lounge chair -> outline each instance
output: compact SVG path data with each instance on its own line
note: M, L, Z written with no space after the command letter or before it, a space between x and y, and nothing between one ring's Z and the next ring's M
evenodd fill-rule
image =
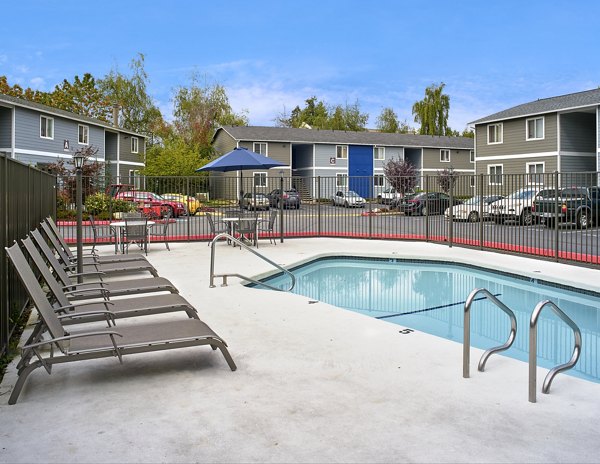
M226 343L206 324L198 319L189 319L174 321L166 321L109 329L78 331L67 332L43 292L17 243L6 249L7 254L22 281L27 282L26 289L47 330L46 339L24 345L22 349L22 357L27 360L18 370L18 377L8 402L10 405L15 404L28 377L37 367L44 367L50 375L54 364L91 360L96 358L117 357L122 364L124 355L205 345L210 345L213 350L220 349L231 370L236 370L236 366L228 351ZM62 355L55 355L54 347L61 351ZM46 348L50 348L49 354L44 355Z
M154 277L158 276L158 272L147 260L141 261L136 261L119 262L101 263L91 262L83 265L83 271L100 271L106 274L116 274L131 273L150 272ZM73 263L65 253L56 240L56 238L46 232L46 234L56 253L58 260L67 271L74 271L78 265ZM54 254L47 242L43 238L39 231L35 231L39 234L40 240L34 235L34 238L38 244L44 255L50 254ZM43 223L42 228L45 228Z
M57 244L53 246L58 250L63 250L68 260L74 264L77 262L77 257L73 254L71 249L64 239L54 221L51 217L47 217L41 225L41 226L50 241L55 240ZM84 264L99 263L107 263L133 261L141 260L143 261L147 261L146 257L142 255L119 255L99 256L92 250L92 254L84 257ZM116 231L115 233L115 240L116 238Z
M158 292L163 292L178 293L178 291L169 280L161 277L131 279L114 281L109 282L102 280L103 273L98 271L89 272L85 272L84 276L90 277L95 276L98 280L81 283L73 283L70 278L77 278L78 274L69 274L50 250L48 254L49 248L38 230L31 231L32 238L41 251L45 259L63 286L63 290L70 292L73 299L107 298L107 295L114 296L132 295L136 294Z

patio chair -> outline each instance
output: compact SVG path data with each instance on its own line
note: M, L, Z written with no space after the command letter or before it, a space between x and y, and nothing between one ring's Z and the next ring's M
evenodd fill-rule
M50 375L53 365L109 357L117 357L122 364L124 355L175 349L196 346L210 345L214 351L219 348L231 370L235 372L236 366L228 351L226 342L220 337L205 323L198 319L172 320L114 328L92 329L81 331L66 331L61 321L50 304L17 243L6 249L7 254L22 281L27 282L26 289L47 330L44 340L38 340L23 346L22 357L26 360L18 370L18 377L8 402L10 405L15 404L28 377L37 367L44 367ZM54 348L61 351L61 356L54 356Z
M38 230L31 231L31 236L52 271L57 277L66 292L72 300L78 300L96 298L108 298L108 296L122 296L146 293L163 292L178 293L178 291L170 281L162 277L142 278L113 281L107 281L103 280L104 273L100 271L96 271L84 272L84 277L90 278L95 277L96 280L92 280L81 283L75 283L70 279L80 277L75 273L69 274L51 251Z
M83 268L86 271L92 270L101 271L106 274L131 273L150 272L153 276L158 276L156 269L146 260L135 260L137 261L115 262L102 263L96 262L90 262L84 263ZM47 230L48 225L42 222L42 229L45 230L46 236L57 254L57 259L67 271L73 271L78 266L70 259L51 232ZM46 253L46 248L38 244L43 252ZM53 253L46 241L45 242L50 253Z
M148 236L148 222L147 218L125 218L125 226L122 232L121 242L122 252L127 254L131 244L137 244L145 253L147 256Z
M107 238L109 244L114 242L115 248L115 255L118 251L117 246L117 241L116 230L112 227L110 225L102 226L97 225L92 214L89 215L89 220L92 231L93 237L93 246L90 253L94 254L96 246L99 240L104 242Z
M275 222L279 213L279 211L275 209L272 209L269 215L269 220L259 219L257 226L257 233L263 232L266 233L271 243L276 244L274 233L274 228Z
M239 240L243 241L246 240L250 240L249 237L252 237L251 241L256 246L258 245L257 238L257 218L240 218L239 221L233 223L233 230L234 234L238 234Z
M47 217L41 224L42 229L59 253L64 251L64 261L71 261L74 265L77 261L77 257L72 253L71 249L58 229L55 222L51 217ZM142 255L123 255L101 256L93 253L84 257L84 264L121 262L141 260L147 261L146 257ZM115 241L116 239L116 232L115 230Z
M154 227L148 229L148 238L150 242L151 237L161 237L165 244L168 251L170 251L168 240L168 232L169 222L171 218L171 210L170 207L163 216L162 221L164 221L162 224L158 222Z
M212 214L206 211L205 215L207 219L212 236L211 240L219 234L224 232L230 233L228 224L222 221L214 219ZM209 240L208 245L210 246L211 242Z

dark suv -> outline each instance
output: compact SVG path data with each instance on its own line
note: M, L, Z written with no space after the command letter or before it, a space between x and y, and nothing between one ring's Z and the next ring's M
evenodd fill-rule
M586 228L597 221L597 216L600 200L600 187L568 187L557 190L553 188L541 190L534 199L532 206L532 214L542 220L547 227L554 227L555 222L562 223L575 223L578 228Z
M282 195L280 189L275 189L268 193L267 195L271 207L279 208L282 202L284 208L300 208L301 201L299 193L294 189L284 190Z

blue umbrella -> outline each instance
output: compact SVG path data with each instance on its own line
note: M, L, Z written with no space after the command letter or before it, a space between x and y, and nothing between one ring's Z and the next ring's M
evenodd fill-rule
M222 172L249 169L267 169L277 167L287 166L286 164L251 151L245 148L236 148L230 152L227 153L196 170L197 171L218 171Z

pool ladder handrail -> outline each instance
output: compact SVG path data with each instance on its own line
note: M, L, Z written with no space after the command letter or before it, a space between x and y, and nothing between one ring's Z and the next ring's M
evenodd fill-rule
M530 318L529 339L529 402L536 403L537 367L537 323L542 310L548 305L555 314L569 326L574 331L574 349L570 360L566 363L557 366L550 370L546 376L542 388L542 393L548 394L553 380L556 375L561 372L572 368L578 361L581 353L582 339L581 332L579 328L572 319L567 316L556 304L549 300L543 300L538 303L534 309Z
M210 288L214 288L214 277L222 277L222 286L227 286L227 277L236 277L268 288L277 291L285 291L290 292L295 287L296 277L289 271L280 265L274 262L260 253L256 251L228 233L224 232L217 235L211 240L210 284ZM268 284L237 273L219 274L214 274L215 256L215 244L220 238L225 238L229 241L232 241L251 252L268 263L290 276L291 280L291 286L286 290L278 288Z
M464 306L464 325L463 348L463 378L469 378L470 372L470 308L475 298L478 294L482 293L510 317L511 327L509 336L506 342L502 345L497 347L491 348L484 352L479 362L478 370L483 372L488 358L493 354L506 350L512 346L516 337L517 325L517 321L514 312L503 303L485 288L475 288L469 295Z

